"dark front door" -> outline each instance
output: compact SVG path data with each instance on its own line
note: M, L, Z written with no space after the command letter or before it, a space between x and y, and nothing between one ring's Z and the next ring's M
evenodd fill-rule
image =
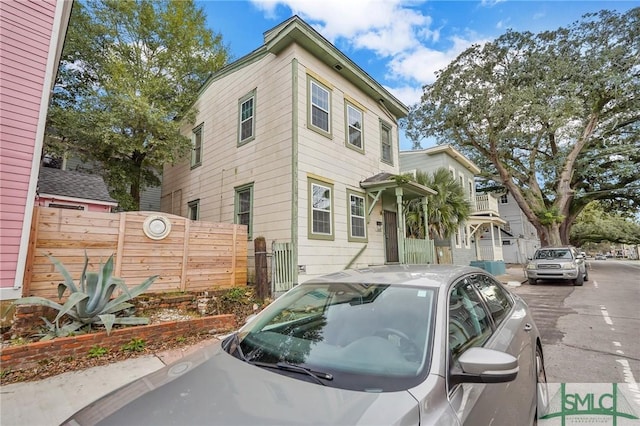
M397 230L397 217L396 212L388 211L384 211L385 245L386 263L399 263Z

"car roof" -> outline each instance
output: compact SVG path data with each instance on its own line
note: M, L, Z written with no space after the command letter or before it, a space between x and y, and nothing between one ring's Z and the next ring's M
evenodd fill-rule
M445 287L459 277L472 273L485 273L487 272L477 267L453 265L437 265L393 265L377 266L359 269L350 269L317 277L303 283L346 283L371 284L410 285L423 287L427 286L436 288Z

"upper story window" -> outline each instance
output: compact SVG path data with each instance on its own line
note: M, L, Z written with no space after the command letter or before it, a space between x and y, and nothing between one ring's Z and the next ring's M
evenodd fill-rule
M191 201L188 204L188 218L191 220L198 220L199 218L199 199Z
M253 183L235 188L235 208L234 223L248 226L247 227L248 233L248 238L252 239L252 226L253 194Z
M201 165L202 161L202 148L203 132L203 128L204 122L192 130L192 144L191 167L193 168Z
M333 185L328 183L313 179L309 179L309 239L323 239L334 240L333 229Z
M238 145L241 145L255 139L256 90L254 90L239 100L239 117L238 140Z
M310 128L328 136L331 136L331 94L329 89L314 79L309 76L309 115L308 120Z
M366 204L364 195L352 191L348 191L348 203L349 209L348 213L349 217L349 231L348 240L351 241L365 242L367 238L366 231Z
M502 194L500 197L500 204L508 204L508 195L506 194Z
M470 180L468 182L468 188L469 200L473 200L474 198L473 192L474 188L473 186L473 182L474 181Z
M348 102L345 102L345 106L347 134L347 146L355 149L359 151L364 151L363 132L363 117L364 115L362 110Z
M383 121L380 121L381 148L381 160L386 163L393 164L392 145L392 127L387 123Z

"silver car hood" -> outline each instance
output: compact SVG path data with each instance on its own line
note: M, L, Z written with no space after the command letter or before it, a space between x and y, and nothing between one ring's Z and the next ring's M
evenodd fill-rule
M251 365L228 354L217 343L199 351L193 355L129 384L89 405L63 424L74 425L96 424L105 425L200 425L209 424L232 425L317 425L321 424L334 425L358 424L367 425L419 425L418 404L409 392L373 393L338 389L288 377L275 372Z

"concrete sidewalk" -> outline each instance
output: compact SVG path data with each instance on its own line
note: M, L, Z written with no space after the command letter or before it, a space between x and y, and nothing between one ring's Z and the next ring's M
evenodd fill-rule
M216 340L212 338L191 346L126 360L112 364L90 368L85 370L65 373L38 381L24 382L0 386L0 425L5 426L43 426L58 425L87 404L128 383L159 369Z
M113 390L163 367L215 340L212 338L192 346L127 360L109 365L95 367L80 371L70 372L38 381L17 383L0 387L0 425L5 426L43 426L58 425L81 408ZM516 287L526 281L522 266L514 265L506 268L506 273L496 277L506 285Z

